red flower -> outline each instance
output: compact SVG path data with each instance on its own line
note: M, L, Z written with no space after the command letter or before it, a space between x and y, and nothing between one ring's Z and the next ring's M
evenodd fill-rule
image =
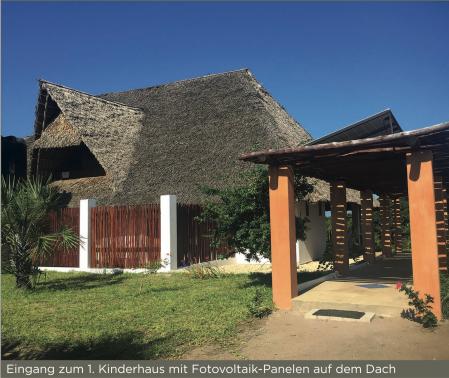
M398 290L402 287L403 283L401 281L397 281L396 285L396 289Z

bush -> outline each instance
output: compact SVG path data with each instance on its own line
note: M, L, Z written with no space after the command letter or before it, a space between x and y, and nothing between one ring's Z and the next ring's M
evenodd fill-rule
M271 259L270 233L269 192L268 172L266 168L258 166L252 172L248 173L248 184L240 186L222 189L206 188L201 189L208 197L201 215L197 220L205 222L212 221L217 225L213 232L211 245L216 248L223 244L229 246L232 251L243 253L248 260L254 259L258 260L260 256ZM303 177L295 173L294 181L296 198L301 199L314 188ZM305 224L308 219L296 219L297 238L305 240Z
M425 328L431 328L437 326L437 319L435 315L432 311L432 303L434 303L434 299L428 294L426 294L424 299L419 298L419 292L412 289L404 284L402 284L399 289L399 291L404 292L408 296L410 308L402 310L401 317L402 317L421 324Z
M200 264L196 264L191 266L186 269L187 274L194 279L208 279L223 278L226 274L223 269L218 266L214 265L210 263L202 263Z
M261 318L269 316L272 312L273 310L272 306L268 306L263 304L263 297L262 292L260 288L256 288L255 294L251 302L249 303L248 308L250 314L254 317L261 319Z

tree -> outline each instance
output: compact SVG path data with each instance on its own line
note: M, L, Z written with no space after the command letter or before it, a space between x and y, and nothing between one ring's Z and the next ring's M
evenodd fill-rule
M257 259L259 255L271 259L270 234L269 193L268 172L267 167L257 166L249 175L248 185L223 189L209 188L203 188L204 193L209 196L199 220L204 221L212 221L217 225L212 235L212 246L217 247L225 243L234 251L245 254L247 259ZM295 173L294 180L295 194L298 199L303 199L306 194L311 192L313 188L304 177ZM297 238L305 240L305 230L307 219L296 218Z
M38 263L58 248L68 249L76 247L79 243L79 237L70 229L64 226L55 232L50 232L49 212L61 206L61 196L55 187L49 185L50 179L43 181L39 178L20 180L9 179L6 181L2 176L1 189L2 194L1 225L2 256L3 254L7 263L7 270L16 276L16 286L29 289L33 286L32 277L38 273Z

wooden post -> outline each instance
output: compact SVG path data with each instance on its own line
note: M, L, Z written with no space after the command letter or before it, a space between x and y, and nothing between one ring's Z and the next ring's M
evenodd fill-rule
M430 295L434 298L433 311L440 320L442 316L441 308L440 285L436 220L434 183L433 170L433 157L431 151L423 151L419 150L407 154L407 177L409 201L410 224L412 251L413 282L415 290L419 291L422 297L426 294Z
M402 229L401 206L401 198L397 196L394 200L394 226L395 230L394 237L395 250L396 254L399 254L403 252L403 236Z
M391 211L390 200L387 195L384 194L379 197L380 205L381 236L382 250L382 254L386 257L392 257L391 234Z
M342 181L331 182L330 191L331 207L332 229L333 252L334 256L334 269L341 274L346 274L349 269L348 242L347 241L347 223L346 218L347 214L346 203L346 184Z
M269 191L271 246L272 276L273 303L280 309L291 309L291 299L298 294L296 259L296 239L295 216L295 197L293 179L293 170L289 167L283 167L269 166Z
M443 188L443 180L441 176L435 176L434 179L435 201L436 221L438 251L439 267L440 271L444 271L447 272L447 262L446 239L445 207Z
M444 215L445 231L446 251L446 270L449 271L449 221L448 206L449 192L446 186L443 186L443 195Z
M366 190L361 192L361 218L362 238L364 253L364 260L372 264L375 260L374 233L373 230L373 196L372 191Z

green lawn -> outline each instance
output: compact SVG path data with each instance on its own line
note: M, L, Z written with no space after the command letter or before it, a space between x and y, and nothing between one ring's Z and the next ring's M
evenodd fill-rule
M250 320L247 307L253 297L257 287L261 288L266 305L271 302L270 274L249 274L228 275L222 278L202 280L193 279L184 274L162 274L147 276L137 274L103 275L49 272L46 279L39 283L34 291L28 292L14 288L14 277L2 274L2 358L9 359L146 359L179 357L191 347L211 343L226 344L234 339L242 325ZM315 278L323 273L300 273L301 282ZM146 283L139 294L142 280Z

